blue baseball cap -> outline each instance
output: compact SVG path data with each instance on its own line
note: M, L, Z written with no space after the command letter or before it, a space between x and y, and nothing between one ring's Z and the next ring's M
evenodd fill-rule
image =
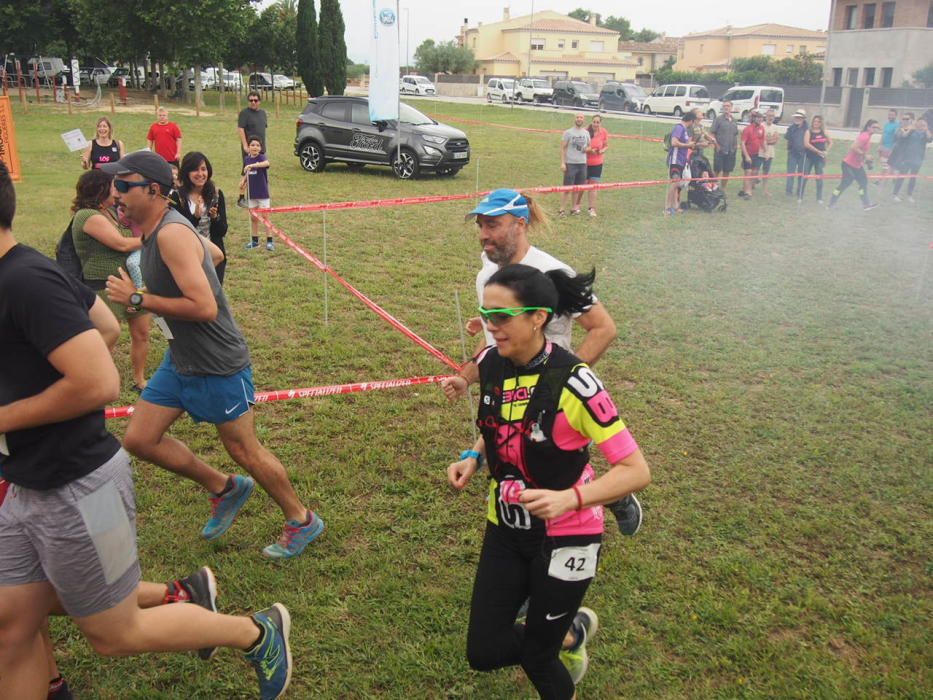
M465 219L469 220L478 215L482 215L495 217L505 214L510 214L516 217L525 219L526 223L530 221L529 201L520 193L514 190L504 188L495 190L482 199L476 207L466 215Z

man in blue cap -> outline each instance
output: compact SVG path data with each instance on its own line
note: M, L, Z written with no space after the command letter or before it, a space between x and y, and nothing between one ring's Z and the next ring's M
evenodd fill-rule
M480 303L486 282L500 267L518 263L534 267L544 272L560 268L574 275L572 268L556 258L530 244L528 230L546 223L546 217L537 203L529 196L510 189L498 189L489 194L466 216L467 221L474 218L479 231L479 241L483 249L481 256L482 267L476 277L476 289ZM617 335L615 323L604 307L594 296L588 310L576 316L555 316L547 326L546 335L547 339L574 353L591 366L600 358ZM628 535L634 535L640 527L642 519L642 509L636 497L632 495L608 506L617 517L621 531ZM480 318L476 317L467 321L466 330L473 336L484 330L485 336L479 349L493 343L492 337L485 329ZM460 372L468 384L478 380L478 370L474 362L467 362ZM574 320L586 331L583 340L575 352L571 347ZM473 449L463 453L461 459L479 459L484 447L481 438ZM460 394L457 390L444 389L450 399Z

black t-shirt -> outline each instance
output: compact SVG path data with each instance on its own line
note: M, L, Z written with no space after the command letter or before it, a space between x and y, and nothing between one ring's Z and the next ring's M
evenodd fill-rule
M238 116L238 128L244 129L247 140L252 136L257 136L261 139L264 151L268 152L266 141L266 130L268 121L266 112L262 109L252 109L248 107L241 110Z
M69 277L52 261L28 246L16 245L0 259L0 404L5 405L40 393L62 377L47 359L49 354L68 340L94 327L86 311L94 303L92 292ZM105 428L103 410L96 411L65 421L7 433L5 437L8 455L0 454L0 471L9 482L31 489L46 490L59 487L92 472L111 458L121 445Z

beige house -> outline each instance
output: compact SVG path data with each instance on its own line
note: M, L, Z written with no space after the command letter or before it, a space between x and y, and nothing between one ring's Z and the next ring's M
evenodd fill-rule
M636 64L636 77L640 79L650 78L656 72L663 67L666 62L672 58L676 61L680 54L680 49L683 39L668 37L661 37L651 42L619 41L618 48L621 53L629 53Z
M540 76L558 79L580 79L598 84L609 80L634 81L637 65L630 52L618 50L619 33L596 25L595 18L589 24L552 11L543 11L528 15L512 18L507 7L501 21L469 27L465 21L458 38L460 45L471 49L478 62L476 73L485 76Z
M808 54L822 58L826 51L827 32L769 23L740 28L728 26L704 32L688 34L683 39L683 47L674 69L688 71L717 72L727 70L734 59L761 56L772 56L775 60Z

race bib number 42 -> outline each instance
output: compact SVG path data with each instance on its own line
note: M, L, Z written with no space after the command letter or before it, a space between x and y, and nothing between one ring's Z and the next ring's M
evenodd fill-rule
M552 553L548 573L550 577L565 581L581 581L593 578L596 572L600 543L593 543L585 546L572 546L555 549Z

